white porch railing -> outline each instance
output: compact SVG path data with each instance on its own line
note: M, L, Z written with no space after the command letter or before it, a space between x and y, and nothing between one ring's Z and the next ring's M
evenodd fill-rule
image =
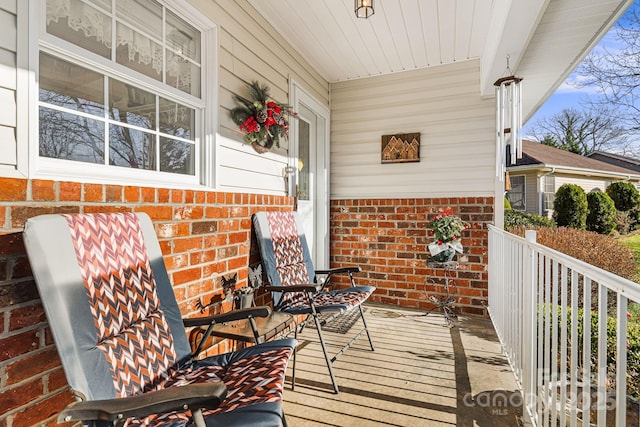
M627 378L640 372L640 366L627 366L627 307L629 301L640 301L640 285L536 243L534 231L528 231L526 240L490 225L489 238L489 311L494 325L523 393L525 421L530 425L541 426L610 425L615 420L615 426L638 425L638 410L634 400L627 398ZM611 329L614 323L616 333L607 333L607 323ZM590 420L590 424L582 422L583 416ZM607 348L607 335L611 343Z

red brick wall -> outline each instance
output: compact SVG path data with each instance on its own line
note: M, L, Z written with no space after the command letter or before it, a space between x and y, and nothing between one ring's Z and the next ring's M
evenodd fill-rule
M55 415L72 400L45 317L24 250L21 233L28 217L46 213L128 211L148 213L154 222L169 273L183 315L200 315L194 304L201 298L206 302L213 296L221 293L220 276L238 273L238 286L245 286L247 282L249 258L255 254L251 242L251 214L258 210L291 209L293 200L288 197L140 187L0 178L0 427L22 427L36 424L55 425ZM227 350L223 341L218 351ZM263 295L257 303L266 301Z
M428 256L427 245L434 240L428 236L428 222L444 209L451 208L455 213L472 226L461 235L465 253L456 257L460 264L459 269L452 273L457 286L455 290L456 306L459 313L487 315L486 309L488 282L487 264L488 248L487 224L493 222L493 197L461 197L456 198L377 199L335 200L331 202L330 226L331 238L331 266L336 266L353 264L362 266L363 273L359 274L358 283L374 285L378 288L371 298L373 301L430 310L435 305L428 300L428 295L440 296L444 294L444 270L428 268L425 262ZM425 284L427 278L431 283Z

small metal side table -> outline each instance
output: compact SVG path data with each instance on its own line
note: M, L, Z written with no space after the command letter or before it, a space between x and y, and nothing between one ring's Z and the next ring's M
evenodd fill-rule
M219 323L214 325L211 335L245 343L262 343L274 339L280 334L284 334L290 330L292 326L296 328L295 316L289 314L278 312L273 312L265 318L258 318L252 319L255 323L258 337L255 336L249 319L245 319L226 323Z
M434 269L444 269L444 295L436 295L430 294L428 289L429 285L435 286L440 285L434 279L429 276L425 278L425 287L424 291L428 299L435 304L435 307L428 311L425 316L429 315L434 309L442 310L446 324L450 327L454 326L453 322L459 319L454 309L456 301L455 295L457 290L456 278L453 273L458 270L460 264L456 261L439 262L428 259L426 262L427 267Z

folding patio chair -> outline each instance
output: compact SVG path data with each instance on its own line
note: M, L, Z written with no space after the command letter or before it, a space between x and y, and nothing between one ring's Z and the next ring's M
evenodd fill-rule
M279 426L286 423L282 406L282 398L286 366L296 344L294 339L276 340L231 353L197 360L197 354L191 354L184 326L198 326L236 319L242 315L264 316L270 313L269 307L241 310L214 318L182 319L152 223L146 214L108 213L104 214L43 215L29 219L25 225L24 240L32 270L67 379L74 395L80 401L71 403L60 414L58 422L78 420L89 426L187 426L193 422L198 426Z
M314 320L335 393L339 392L332 366L333 362L345 351L366 331L372 352L374 347L366 322L362 305L376 289L372 286L355 286L353 274L361 271L359 267L344 267L327 270L315 270L310 254L298 212L258 212L253 215L253 223L260 253L269 284L266 288L272 292L273 305L275 310L297 315L307 315L301 325L301 329L310 318ZM321 321L319 314L333 312L340 316L356 309L360 310L358 316L362 319L363 327L345 346L333 356L329 357L322 331L323 324L327 324L326 319ZM348 274L352 285L345 289L331 289L331 277L338 274ZM292 383L295 381L295 360ZM319 276L323 276L325 280L320 283Z

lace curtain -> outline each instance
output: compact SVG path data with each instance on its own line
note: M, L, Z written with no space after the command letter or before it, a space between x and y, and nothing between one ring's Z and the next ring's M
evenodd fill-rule
M86 38L93 38L108 48L112 48L112 18L86 3L76 0L47 0L46 7L47 25L58 22L66 17L69 28L77 32L81 31ZM116 34L116 47L123 46L128 47L128 60L132 63L136 62L150 66L161 75L163 68L163 46L129 27L118 23ZM175 78L177 87L189 93L191 84L192 64L178 55L167 55L167 75ZM128 24L136 28L147 28L157 17L138 16L141 8L135 8L134 0L118 0L118 7L129 20ZM195 41L181 39L178 46L178 40L168 40L177 52L189 54L196 51Z

